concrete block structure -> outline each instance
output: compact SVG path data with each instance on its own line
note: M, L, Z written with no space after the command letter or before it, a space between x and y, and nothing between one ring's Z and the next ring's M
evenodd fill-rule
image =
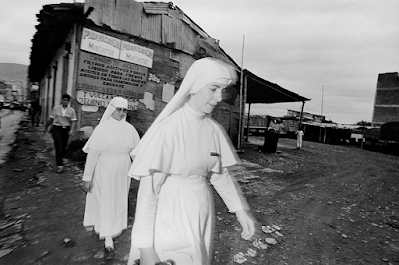
M399 121L399 77L398 72L392 72L390 73L383 73L379 74L377 84L375 97L373 114L372 119L372 126L380 126L385 123L390 122Z

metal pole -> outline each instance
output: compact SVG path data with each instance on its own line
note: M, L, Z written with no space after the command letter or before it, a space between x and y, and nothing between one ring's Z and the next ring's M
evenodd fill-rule
M320 130L319 141L321 142L325 142L321 140L323 139L321 132L322 134L322 130L323 116L323 109L324 93L324 85L322 88L322 94L321 109L321 117ZM325 134L325 131L324 132Z
M324 94L324 85L322 88L322 95L321 110L321 116L322 120L323 122L323 118L322 119L323 114L323 108Z
M305 101L302 101L302 105L301 109L300 116L299 126L302 126L303 116L304 107Z
M240 86L240 103L239 122L238 141L237 149L240 150L242 146L242 129L243 111L243 106L245 106L245 102L243 102L243 63L244 51L244 47L245 35L243 35L242 51L241 64Z
M245 76L243 82L244 83L243 90L243 117L242 134L243 136L244 132L244 123L245 107L246 102L247 88L247 78L248 80L247 76ZM249 112L248 115L249 117ZM248 121L249 123L249 120Z

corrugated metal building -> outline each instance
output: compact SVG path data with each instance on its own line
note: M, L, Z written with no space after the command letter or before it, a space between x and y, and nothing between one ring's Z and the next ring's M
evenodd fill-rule
M53 106L59 103L62 94L67 93L72 96L71 106L78 112L78 131L90 132L98 123L101 116L113 96L123 96L129 100L128 120L141 134L145 132L177 90L188 69L195 60L205 57L218 58L235 67L242 75L241 82L225 93L224 101L212 113L213 117L222 124L235 144L240 144L245 103L266 103L306 101L309 100L259 77L246 70L242 70L219 45L219 41L211 37L171 2L137 2L133 0L87 0L83 3L45 5L38 15L39 25L32 41L31 60L28 73L30 82L38 82L42 109L42 120L46 120Z
M219 46L218 41L212 38L190 19L177 7L170 3L151 2L143 3L130 0L111 1L107 0L88 0L83 3L45 5L37 16L40 22L33 40L29 76L30 82L39 82L41 103L43 107L43 120L47 118L53 106L58 104L62 94L69 93L73 99L71 103L78 115L78 130L90 130L97 125L101 116L112 97L119 95L129 99L128 121L134 125L142 135L174 94L188 69L196 59L207 57L218 58L234 66L239 72L239 67ZM214 112L214 117L225 127L233 141L237 139L239 118L239 101L237 87L228 92L227 98Z

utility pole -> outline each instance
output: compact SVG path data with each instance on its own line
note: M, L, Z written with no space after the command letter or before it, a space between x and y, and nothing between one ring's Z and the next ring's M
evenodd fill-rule
M322 86L322 93L321 108L321 121L320 126L319 141L321 142L325 142L321 140L324 138L322 136L322 132L323 116L323 109L324 93L324 86Z
M242 141L243 135L242 137L243 125L243 118L245 110L245 104L243 94L243 79L244 81L243 74L243 65L244 51L244 47L245 35L243 35L242 51L241 64L240 84L240 103L239 122L238 141L237 152L241 153L243 152L242 147Z

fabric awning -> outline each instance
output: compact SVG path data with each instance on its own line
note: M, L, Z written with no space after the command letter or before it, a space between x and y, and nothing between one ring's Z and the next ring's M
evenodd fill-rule
M295 93L283 88L278 85L265 80L245 69L244 71L244 75L247 79L247 91L246 102L247 104L260 103L268 104L273 103L298 102L310 101L310 99L301 96Z

